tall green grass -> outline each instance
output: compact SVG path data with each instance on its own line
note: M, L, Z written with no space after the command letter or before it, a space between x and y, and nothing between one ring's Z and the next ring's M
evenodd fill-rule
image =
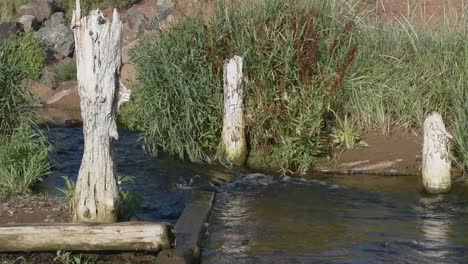
M22 79L33 76L34 72L40 70L43 57L43 51L33 40L29 35L24 37L15 37L5 42L0 42L0 198L6 194L23 194L29 191L34 183L40 180L43 175L49 170L48 154L50 150L50 146L46 142L45 137L32 128L31 122L29 118L31 111L28 105L27 98L21 84Z
M245 115L250 151L262 152L266 162L281 166L284 172L305 172L314 165L315 158L323 152L322 144L341 137L329 138L339 120L352 120L356 130L379 129L386 134L394 125L418 131L427 112L438 111L446 118L448 126L456 129L458 157L465 160L462 155L468 150L465 132L463 105L458 96L467 69L466 15L445 20L451 24L439 29L417 21L412 16L418 11L412 10L408 18L391 23L354 12L357 1L320 0L298 1L230 1L229 5L221 4L218 11L209 18L186 17L170 31L160 36L146 37L133 53L141 86L135 91L133 102L126 107L120 118L128 127L143 131L145 146L152 155L161 150L197 161L216 151L219 145L222 115L222 63L236 54L244 57Z
M224 5L207 21L194 17L185 18L172 30L160 36L146 37L135 50L134 55L141 87L136 90L134 102L127 107L120 119L129 126L143 131L146 149L153 155L160 149L197 162L218 151L222 117L222 80L223 62L237 54L245 58L244 86L246 91L246 118L251 150L264 152L271 158L271 162L279 163L284 170L304 172L313 165L314 157L321 152L320 141L325 111L339 92L347 71L357 51L357 47L350 39L352 20L339 20L319 11L331 9L337 12L342 12L336 5L318 1L317 10L307 1L284 1L275 0L258 3Z
M40 77L43 66L44 68L46 57L46 51L37 38L31 33L22 34L13 36L6 40L0 40L0 60L2 64L11 65L20 68L28 79L36 79Z
M12 194L24 194L31 191L33 184L39 181L50 169L48 154L50 150L50 146L45 140L44 136L35 130L29 125L21 125L13 131L11 137L2 140L0 150L0 192Z

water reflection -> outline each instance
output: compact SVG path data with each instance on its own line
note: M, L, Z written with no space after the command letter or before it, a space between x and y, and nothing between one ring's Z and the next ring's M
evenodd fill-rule
M419 201L415 209L420 216L420 228L423 238L419 243L422 248L418 253L422 256L423 259L435 261L445 261L451 253L449 249L450 241L449 235L452 215L450 211L450 204L447 203L444 195L438 195L436 196L422 196Z
M306 179L272 178L266 175L253 174L237 176L234 181L221 189L217 196L217 209L213 215L204 249L203 263L459 263L468 263L468 238L465 234L468 223L468 189L459 187L454 189L450 194L438 196L425 196L419 192L419 185L416 177L380 177L376 176L356 177L321 177L322 181Z

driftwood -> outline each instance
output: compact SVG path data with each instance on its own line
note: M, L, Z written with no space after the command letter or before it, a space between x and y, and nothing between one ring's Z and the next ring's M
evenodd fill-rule
M449 142L451 135L447 132L441 116L437 113L433 112L427 117L424 123L424 139L422 163L422 180L424 188L426 192L435 194L438 193L444 193L450 191L451 187L451 163L449 146Z
M240 56L235 56L224 65L224 112L222 136L222 141L224 148L226 159L236 165L244 165L247 155L247 149L246 145L243 106L243 99L242 74L243 60Z
M131 250L156 251L170 248L174 246L174 236L171 224L161 223L135 222L124 222L126 223L108 224L85 223L77 224L60 223L52 224L12 225L4 226L0 226L0 252L49 251L65 250L68 251L98 251L107 250L114 251Z
M116 170L112 153L113 141L118 139L117 125L115 120L118 107L121 103L129 100L129 91L120 84L122 37L122 22L119 13L114 9L112 21L108 21L99 10L92 11L89 16L81 18L80 0L76 0L76 7L72 20L72 28L74 32L76 48L77 74L85 147L77 182L73 206L73 222L115 222L118 214L119 195L116 177Z

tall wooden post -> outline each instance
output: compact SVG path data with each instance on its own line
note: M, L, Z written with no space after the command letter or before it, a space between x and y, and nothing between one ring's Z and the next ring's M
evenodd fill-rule
M115 222L117 219L119 203L119 193L117 184L116 173L112 151L113 141L119 139L115 120L118 107L119 89L119 79L121 66L122 24L120 16L115 9L113 13L112 21L108 21L99 10L92 11L89 16L81 18L80 0L76 0L76 7L72 20L72 28L74 32L76 49L77 72L84 139L84 152L77 182L73 206L73 222Z
M247 155L247 151L245 135L245 128L243 112L243 98L242 75L243 60L240 56L235 56L224 65L224 112L222 138L222 143L224 147L225 154L225 158L235 165L244 165Z
M433 112L425 119L424 126L423 160L422 161L422 180L425 191L433 194L449 192L451 188L451 162L449 144L450 134L447 132L441 116L437 113Z

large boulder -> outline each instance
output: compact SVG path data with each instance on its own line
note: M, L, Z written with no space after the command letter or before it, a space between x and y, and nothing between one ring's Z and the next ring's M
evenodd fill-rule
M40 24L37 20L35 16L31 15L24 15L19 18L18 22L21 23L25 32L30 32L38 30L40 28Z
M23 31L23 27L22 27L21 23L15 22L0 22L0 41L9 38L11 34L16 34Z
M24 16L25 15L30 15L34 16L37 20L38 22L42 22L47 19L52 15L54 8L54 1L52 0L33 0L28 4L22 5L19 9L19 13Z
M39 37L51 56L58 60L62 59L69 56L73 54L75 46L73 31L64 24L63 14L59 14L55 17L53 16L46 26L40 29L37 33Z

